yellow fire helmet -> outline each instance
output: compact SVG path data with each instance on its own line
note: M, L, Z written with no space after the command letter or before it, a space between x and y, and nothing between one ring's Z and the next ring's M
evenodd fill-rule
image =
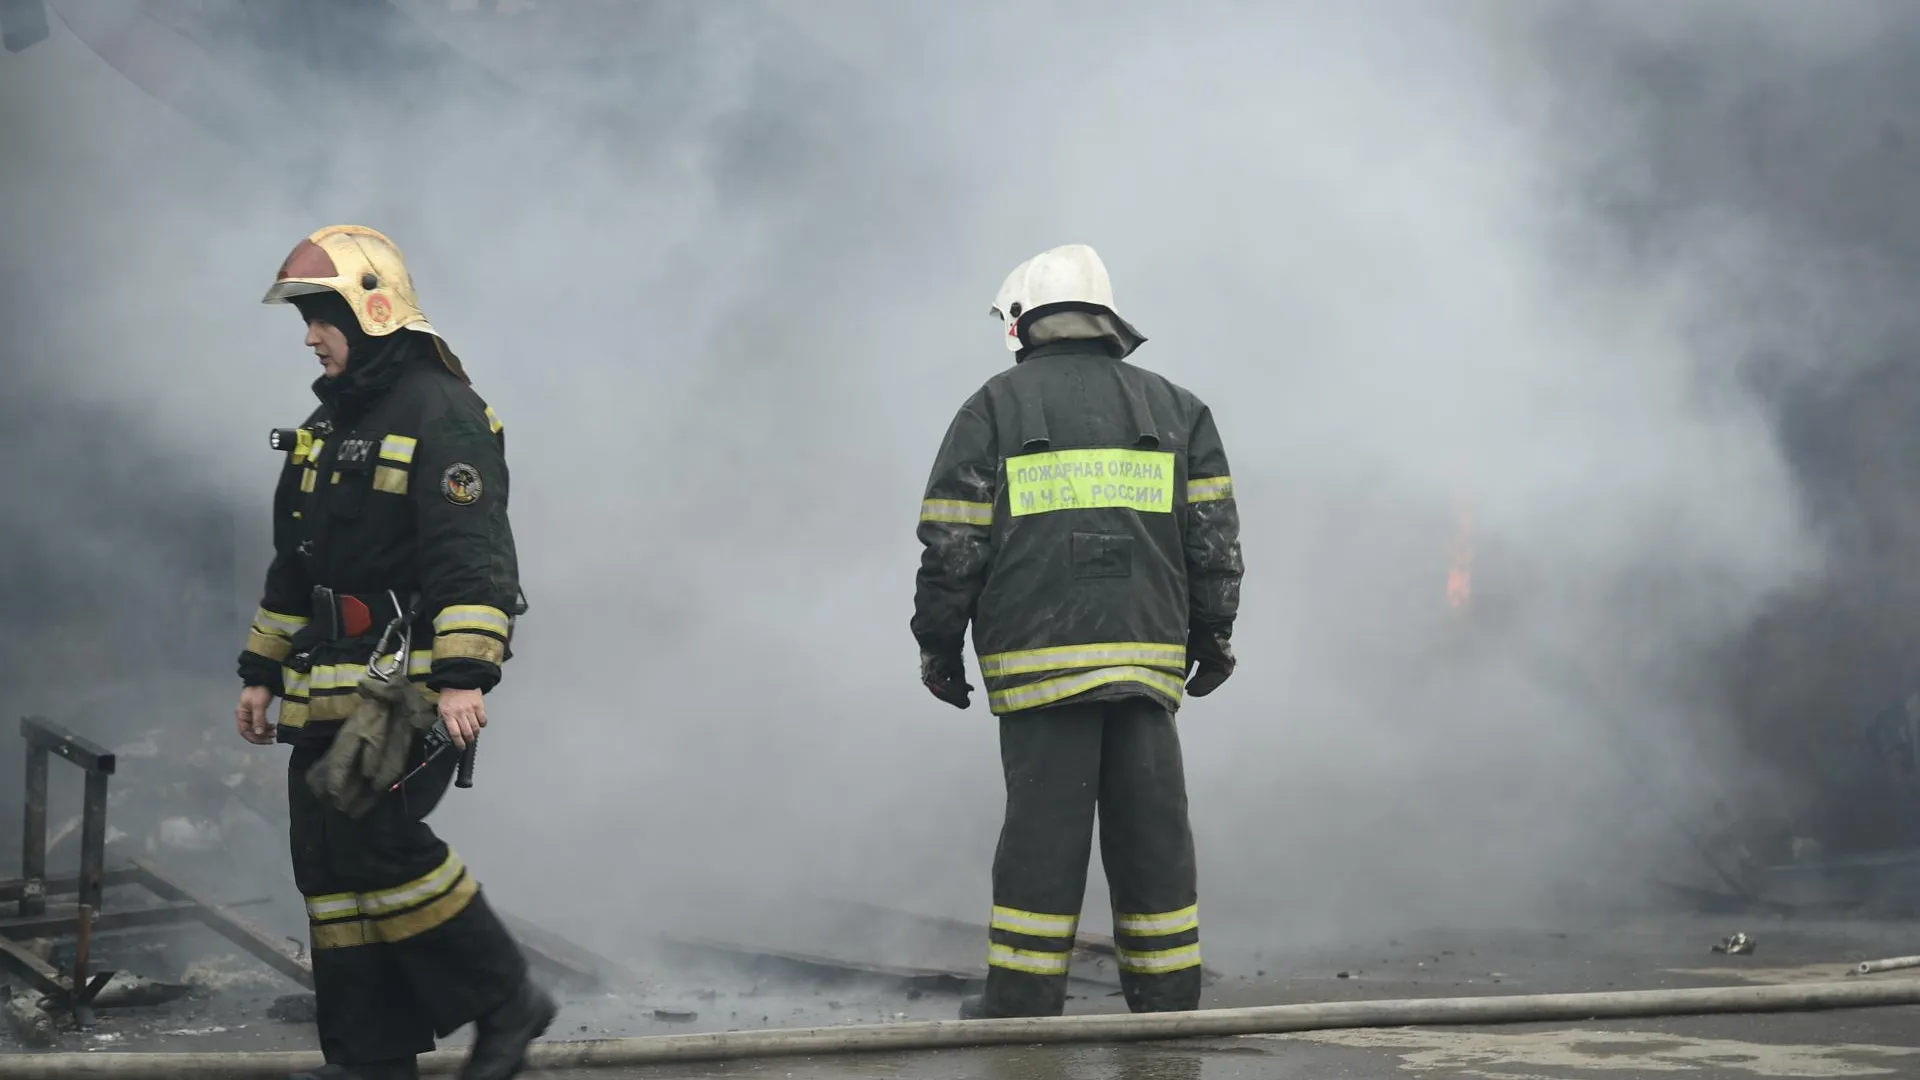
M463 381L471 382L458 358L427 320L419 305L401 250L391 239L374 229L357 225L331 225L318 230L297 244L283 263L262 302L266 304L288 303L291 297L329 291L338 294L354 312L362 330L369 336L382 337L403 329L429 334L444 365Z

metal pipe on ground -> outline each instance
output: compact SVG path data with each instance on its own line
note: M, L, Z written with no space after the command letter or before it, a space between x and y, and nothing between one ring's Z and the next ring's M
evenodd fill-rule
M1842 981L1745 987L1319 1003L1155 1014L1086 1015L1022 1019L950 1021L733 1032L537 1043L529 1054L530 1070L628 1067L670 1063L1039 1044L1102 1043L1285 1033L1350 1028L1496 1024L1716 1014L1822 1010L1920 1004L1920 977L1881 981ZM0 1057L0 1080L274 1080L321 1063L318 1052L259 1052L255 1053L23 1053ZM445 1050L421 1056L423 1073L456 1073L465 1051Z
M1907 956L1860 962L1850 974L1865 975L1920 967L1920 956Z

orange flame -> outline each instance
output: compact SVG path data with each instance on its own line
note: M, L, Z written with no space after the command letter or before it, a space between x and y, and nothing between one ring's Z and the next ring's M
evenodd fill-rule
M1458 505L1458 526L1451 549L1446 587L1447 603L1456 610L1465 610L1471 603L1473 549L1471 532L1472 520L1470 509L1463 502Z

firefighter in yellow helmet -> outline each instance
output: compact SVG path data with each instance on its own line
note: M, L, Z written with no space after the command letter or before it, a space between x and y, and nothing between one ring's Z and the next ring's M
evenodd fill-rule
M969 623L991 711L998 716L1007 794L1006 818L995 860L986 991L962 1004L962 1018L1061 1014L1098 812L1124 996L1134 1012L1196 1009L1201 989L1196 870L1175 714L1185 693L1201 697L1221 685L1235 669L1230 641L1243 574L1237 508L1225 453L1210 409L1192 393L1126 359L1146 340L1116 311L1106 268L1090 246L1070 245L1036 255L1010 273L993 305L1016 361L972 396L953 419L930 473L917 530L923 548L911 628L920 646L922 682L937 699L964 710L971 702L961 652Z
M385 235L361 226L331 226L303 239L286 259L263 302L295 306L322 371L312 388L321 403L300 426L273 432L285 459L273 501L274 550L260 604L238 664L243 690L235 713L240 733L252 743L288 743L292 863L309 915L322 1069L299 1075L307 1080L396 1080L418 1076L415 1056L466 1023L477 1025L463 1078L504 1080L522 1070L526 1045L549 1027L557 1007L530 979L522 952L488 905L472 873L424 821L453 781L458 751L429 754L435 712L454 746L465 748L487 721L483 697L500 679L515 616L524 611L510 522L503 425L471 387L461 363L422 314L400 250ZM348 799L338 781L359 775L361 748L390 744L403 782L388 790L382 777ZM281 698L276 724L267 720L274 696ZM403 728L401 716L426 721Z

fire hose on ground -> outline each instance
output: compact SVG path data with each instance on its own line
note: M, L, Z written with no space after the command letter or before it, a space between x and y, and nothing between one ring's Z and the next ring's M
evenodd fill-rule
M623 1067L674 1063L1043 1044L1098 1043L1277 1034L1349 1028L1495 1024L1822 1010L1920 1004L1920 977L1881 981L1851 980L1765 986L1318 1003L1151 1014L1087 1015L1042 1018L928 1022L747 1031L536 1043L528 1056L531 1071ZM321 1064L320 1054L311 1051L208 1053L17 1053L0 1057L0 1080L131 1080L267 1080ZM442 1050L421 1057L422 1071L433 1075L457 1072L465 1050Z

